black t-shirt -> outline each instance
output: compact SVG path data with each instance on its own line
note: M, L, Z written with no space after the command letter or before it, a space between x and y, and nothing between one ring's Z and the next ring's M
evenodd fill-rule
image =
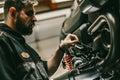
M5 24L1 23L0 26L0 77L1 75L0 80L48 80L48 76L47 71L48 73L47 63L46 61L42 61L40 57L30 46L26 44L25 40L22 36L11 29Z

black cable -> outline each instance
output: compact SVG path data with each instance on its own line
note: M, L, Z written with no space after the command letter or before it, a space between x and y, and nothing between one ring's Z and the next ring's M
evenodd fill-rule
M70 80L71 74L71 70L69 74L68 72L68 80Z
M76 80L75 77L74 72L75 74L75 71L70 71L70 73L68 75L68 79L71 80L72 77L74 79L72 80Z

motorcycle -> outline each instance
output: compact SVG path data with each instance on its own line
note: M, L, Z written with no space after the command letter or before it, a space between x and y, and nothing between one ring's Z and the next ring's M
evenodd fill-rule
M75 0L72 7L71 8L71 13L69 17L65 20L62 26L60 37L60 40L63 40L66 36L67 34L71 33L77 35L78 39L79 37L79 42L74 46L71 47L66 50L63 60L62 59L63 68L67 69L67 68L79 71L79 73L78 73L75 71L72 72L73 73L74 72L74 75L76 75L76 79L81 80L87 79L88 77L88 80L103 80L101 79L110 80L119 80L120 78L120 70L119 72L120 62L120 39L118 35L119 35L120 29L120 1L118 0ZM68 78L73 75L73 74L68 76ZM94 75L94 77L91 76Z

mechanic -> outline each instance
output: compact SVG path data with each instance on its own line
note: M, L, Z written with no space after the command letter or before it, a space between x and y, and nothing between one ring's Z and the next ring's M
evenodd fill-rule
M49 80L49 77L54 74L58 67L64 54L64 50L71 46L75 45L78 41L78 40L77 36L72 34L68 34L65 39L60 42L59 46L55 51L50 59L47 61L42 60L38 53L27 44L23 36L29 35L32 34L35 24L36 20L34 8L34 0L5 0L4 9L4 23L0 23L0 77L1 75L0 80Z

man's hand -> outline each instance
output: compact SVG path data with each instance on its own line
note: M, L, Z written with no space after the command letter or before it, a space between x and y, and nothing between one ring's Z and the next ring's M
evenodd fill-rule
M73 34L68 34L64 40L61 40L60 46L58 47L62 48L66 48L64 49L71 47L69 46L73 46L79 41L77 36Z

